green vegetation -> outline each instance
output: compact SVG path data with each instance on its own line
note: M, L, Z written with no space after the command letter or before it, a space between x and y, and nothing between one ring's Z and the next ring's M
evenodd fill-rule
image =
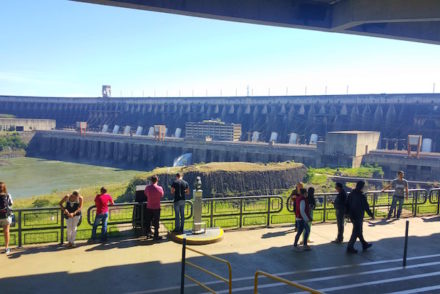
M14 208L16 209L20 208L43 207L53 207L58 206L59 201L61 200L63 196L72 192L70 189L66 191L61 191L59 192L55 191L49 194L40 195L27 198L14 198ZM99 191L100 186L93 186L89 187L86 187L78 190L84 199L84 207L88 208L94 204L94 198ZM112 183L104 185L107 189L109 193L117 202L121 202L120 198L124 193L128 184L126 181L122 183Z
M329 176L335 176L356 177L370 178L372 177L376 178L379 177L383 177L384 173L381 167L377 166L366 165L358 168L342 168L338 169L330 168L309 168L309 173L314 174L323 174Z
M384 173L381 167L377 166L371 166L367 165L356 168L342 168L338 169L330 168L309 168L305 179L305 183L309 185L313 185L318 192L328 192L333 191L334 187L333 188L334 183L331 179L331 177L336 176L352 177L369 178L383 178Z
M0 135L0 151L7 150L7 149L16 150L25 149L27 146L27 144L23 142L21 138L18 133L12 132L14 133L7 133L3 135Z

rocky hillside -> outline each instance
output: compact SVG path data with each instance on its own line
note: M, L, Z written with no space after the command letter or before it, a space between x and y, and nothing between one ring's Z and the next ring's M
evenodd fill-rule
M203 190L203 197L226 197L250 195L257 195L274 194L281 190L290 188L296 183L303 180L307 172L306 168L303 164L291 162L273 163L266 164L238 162L218 162L214 163L201 164L184 167L159 168L135 178L130 183L122 200L131 202L134 198L136 185L145 185L147 178L154 174L158 175L159 179L159 183L165 190L166 199L171 199L170 185L175 178L175 174L179 172L184 174L184 178L190 185L191 191L197 175L201 177Z

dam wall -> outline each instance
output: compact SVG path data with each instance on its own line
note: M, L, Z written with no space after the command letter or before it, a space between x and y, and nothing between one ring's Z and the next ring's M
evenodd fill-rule
M73 131L39 131L35 135L29 145L27 152L27 156L59 160L68 160L114 166L124 166L132 168L146 169L161 166L172 166L174 159L185 153L192 153L193 163L207 162L232 162L236 161L249 162L279 162L291 160L304 163L308 166L316 166L320 164L320 159L317 155L317 146L237 142L211 142L187 141L182 139L168 138L163 141L158 141L146 136L134 136L94 133L81 134Z
M359 130L377 131L381 133L380 147L392 149L405 149L405 140L408 134L421 134L425 138L432 139L432 151L440 151L440 94L373 94L369 95L282 96L240 97L182 97L116 98L76 98L52 97L0 96L0 113L12 114L18 117L55 119L59 128L74 128L76 121L87 121L91 130L99 131L105 123L111 130L114 125L129 126L134 130L139 126L143 127L143 134L147 133L149 128L155 124L163 124L167 126L169 134L173 134L177 128L182 129L184 137L185 122L216 118L229 123L238 123L242 125L243 134L241 140L247 140L250 132L260 132L260 140L267 142L274 131L278 133L278 143L288 143L290 133L297 133L300 143L307 143L310 139L311 134L317 134L320 140L330 131ZM384 139L395 139L389 146Z

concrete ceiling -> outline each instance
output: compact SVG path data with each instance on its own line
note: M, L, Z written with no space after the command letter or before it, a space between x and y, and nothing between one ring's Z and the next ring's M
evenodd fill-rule
M71 0L74 1L83 2L122 7L177 14L207 18L259 24L342 33L397 39L436 44L440 44L440 0Z

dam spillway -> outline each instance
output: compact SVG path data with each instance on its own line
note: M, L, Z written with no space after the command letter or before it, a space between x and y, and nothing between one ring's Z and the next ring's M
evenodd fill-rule
M250 132L260 132L260 140L267 142L273 132L277 132L278 142L283 143L289 142L289 134L296 133L301 143L306 143L312 134L316 134L322 139L328 131L359 130L380 131L382 138L395 138L399 148L405 147L398 139L406 139L407 134L419 134L432 139L432 151L440 151L440 94L372 94L368 95L283 96L239 97L192 97L128 98L77 98L53 97L0 96L0 113L12 114L18 117L55 119L59 128L73 128L78 121L87 121L91 130L100 131L105 124L111 129L117 124L123 129L129 125L132 131L142 127L144 135L154 124L165 124L170 134L174 134L177 128L183 130L186 122L217 118L230 123L238 123L242 125L243 134L242 139L246 140Z

